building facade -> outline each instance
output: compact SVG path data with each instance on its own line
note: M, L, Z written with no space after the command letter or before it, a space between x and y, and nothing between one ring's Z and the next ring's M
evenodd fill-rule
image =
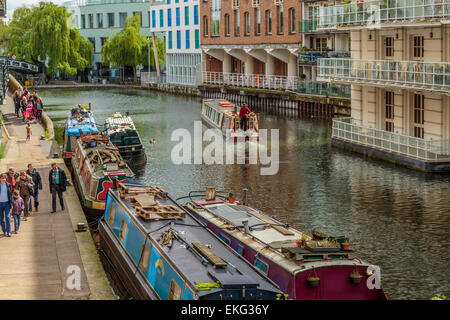
M166 79L167 83L184 85L195 85L200 71L201 65L200 32L200 15L199 0L166 0L155 2L151 7L151 23L150 28L151 32L156 32L164 34L166 46Z
M62 3L72 15L72 23L80 32L80 34L91 42L93 46L93 55L92 60L94 73L98 74L101 69L101 50L107 38L118 32L124 27L126 18L135 15L141 15L141 35L150 36L150 0L74 0Z
M299 0L269 0L265 1L253 0L235 0L231 1L211 0L205 0L200 3L201 23L201 45L203 56L203 78L212 80L216 77L234 79L238 81L254 81L259 84L273 77L297 78L297 59L301 41L301 36L298 29L298 22L301 18L301 6Z
M321 8L319 14L318 28L351 31L351 58L319 58L318 79L326 81L337 81L351 84L351 119L333 120L333 139L335 143L343 144L367 153L374 153L383 158L396 161L424 171L438 171L437 167L450 169L445 163L450 163L450 0L375 0Z

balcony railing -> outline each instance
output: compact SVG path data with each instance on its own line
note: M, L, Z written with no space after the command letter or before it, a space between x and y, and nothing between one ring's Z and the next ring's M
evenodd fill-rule
M163 75L157 76L157 72L141 72L141 83L146 83L165 84L165 83L169 84L173 84L187 86L195 86L196 84L196 76L182 75Z
M318 77L324 79L357 82L390 84L405 87L416 87L437 90L450 91L450 63L446 62L430 62L408 61L382 60L364 60L350 59L320 58L318 64Z
M376 149L425 161L450 161L450 140L426 140L409 136L394 133L386 131L362 126L355 124L354 119L350 118L333 118L332 137L338 139L367 146Z
M374 0L335 6L321 7L319 13L318 28L323 29L349 25L370 24L399 21L418 20L426 20L440 18L450 18L450 0Z
M346 58L350 57L350 52L346 51L303 51L298 53L298 63L302 65L313 65L317 64L318 59L321 58Z
M146 3L146 2L150 3L150 0L71 0L73 1L69 1L63 2L63 6L67 8L69 7L78 6L96 5L103 4L112 4L133 3Z
M315 32L317 28L317 20L301 20L303 21L299 21L299 29L301 33L304 33Z
M343 98L350 99L351 95L351 88L349 85L343 84L328 83L312 81L298 81L298 87L297 92L301 94L314 95L333 97L338 97Z

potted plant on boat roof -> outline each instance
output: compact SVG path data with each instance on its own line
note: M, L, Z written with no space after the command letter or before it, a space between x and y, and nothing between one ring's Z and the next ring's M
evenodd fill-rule
M350 246L349 239L347 238L345 238L341 244L342 251L343 250L349 250Z
M307 279L308 285L314 288L318 286L320 282L320 277L317 276L315 269L313 269L314 276L309 276Z
M326 234L322 232L315 230L313 232L312 230L313 239L316 240L322 240L326 238Z
M354 270L350 275L349 277L351 282L354 284L359 284L361 281L362 280L362 276L358 271L355 264L355 268Z

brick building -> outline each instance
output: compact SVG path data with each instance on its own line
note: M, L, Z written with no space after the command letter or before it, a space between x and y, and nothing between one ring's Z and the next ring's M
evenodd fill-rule
M298 71L298 52L301 46L301 36L298 29L299 22L301 18L301 3L297 0L229 0L225 1L217 0L200 0L200 24L203 73L236 74L297 77Z

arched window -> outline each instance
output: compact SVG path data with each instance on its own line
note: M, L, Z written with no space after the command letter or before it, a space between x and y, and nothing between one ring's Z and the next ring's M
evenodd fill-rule
M240 35L240 11L238 10L234 10L235 14L235 35L238 36Z
M245 35L250 35L250 16L249 12L245 12L244 16L245 18Z
M277 6L278 20L278 26L277 33L279 34L283 34L284 26L284 11L283 6L279 5L281 6Z
M296 12L294 8L290 8L289 11L289 20L290 30L289 30L291 34L294 33L296 33Z
M270 10L266 10L266 15L265 13L266 19L266 34L272 34L272 11Z
M230 18L229 14L225 14L224 19L225 17L225 36L230 36Z
M204 16L203 19L203 25L204 35L206 38L209 34L208 18L208 16Z

